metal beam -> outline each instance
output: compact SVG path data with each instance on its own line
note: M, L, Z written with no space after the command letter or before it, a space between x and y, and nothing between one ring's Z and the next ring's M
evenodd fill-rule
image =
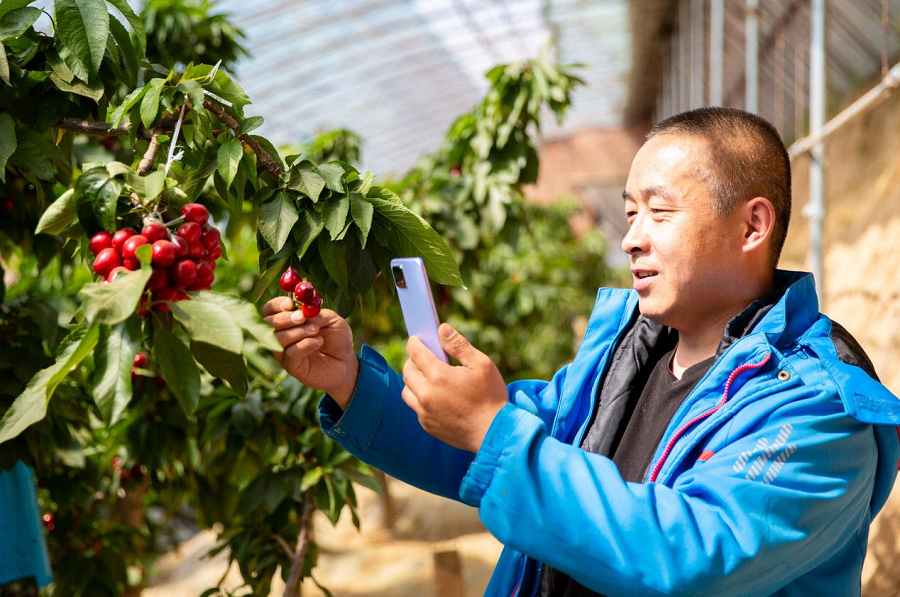
M715 106L721 106L723 99L723 70L724 48L724 0L711 0L710 15L710 70L709 77L710 92L709 104Z
M810 133L813 138L820 136L825 123L826 111L826 55L825 32L825 0L811 0L810 75ZM810 258L819 302L824 303L823 225L825 211L824 204L824 173L823 168L824 146L820 141L811 150L812 161L810 165L810 197L804 213L810 220Z
M747 0L745 18L745 110L754 113L758 113L759 58L758 39L759 17L759 0Z

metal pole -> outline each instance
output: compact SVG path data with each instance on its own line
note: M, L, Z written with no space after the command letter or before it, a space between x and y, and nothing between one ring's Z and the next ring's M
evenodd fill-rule
M678 32L676 29L671 36L670 64L671 76L671 83L670 87L671 97L671 116L681 111L680 98L680 74L678 68Z
M710 94L709 103L713 106L721 106L723 99L723 65L724 43L724 0L711 0L710 13L710 71L709 76Z
M704 0L691 0L691 61L692 65L691 80L691 103L693 108L705 106L704 95L705 76L704 71L704 37L705 33L704 20Z
M680 103L684 111L692 108L690 94L691 75L690 52L690 31L691 27L690 18L690 8L688 0L680 0L679 29L679 68L681 73L680 96Z
M820 135L825 122L826 82L825 13L825 0L811 0L810 87L810 136L815 137ZM817 293L820 303L824 303L824 283L822 224L824 217L824 174L823 170L824 146L820 141L811 151L810 178L810 195L808 204L804 212L810 220L810 255Z
M758 113L758 0L747 0L746 6L745 23L745 108L748 112Z

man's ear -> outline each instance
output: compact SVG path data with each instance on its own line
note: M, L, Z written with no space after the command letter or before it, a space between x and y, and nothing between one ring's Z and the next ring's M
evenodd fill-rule
M772 236L775 222L775 211L771 201L762 197L755 197L747 202L744 206L744 235L742 243L742 248L745 253L756 251L766 246L768 239Z

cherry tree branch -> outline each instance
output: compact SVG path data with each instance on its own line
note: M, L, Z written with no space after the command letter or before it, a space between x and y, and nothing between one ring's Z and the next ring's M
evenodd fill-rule
M251 147L259 158L265 168L277 179L281 177L281 168L275 158L268 153L259 143L248 134L239 134L240 126L236 119L226 112L221 107L206 98L204 101L204 107L215 114L228 128L232 130L236 137Z
M299 597L300 593L299 583L302 570L309 544L311 526L311 522L310 518L313 510L313 506L309 491L304 495L303 508L300 523L300 533L298 534L297 545L293 553L292 562L283 597Z

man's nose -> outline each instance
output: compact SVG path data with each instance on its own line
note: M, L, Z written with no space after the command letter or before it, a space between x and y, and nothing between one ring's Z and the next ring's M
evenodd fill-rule
M630 255L636 252L646 252L649 248L649 239L643 226L641 217L639 215L632 223L622 241L621 246L623 251Z

